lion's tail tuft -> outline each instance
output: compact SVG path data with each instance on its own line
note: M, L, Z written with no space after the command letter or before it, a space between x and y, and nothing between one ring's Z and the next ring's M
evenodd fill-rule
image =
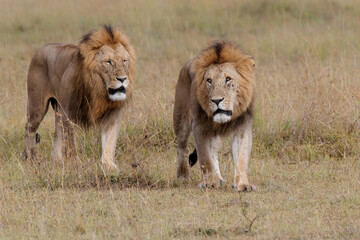
M189 163L191 167L195 165L197 161L197 154L196 147L193 152L189 155Z
M36 133L35 136L35 138L36 144L40 143L40 134Z

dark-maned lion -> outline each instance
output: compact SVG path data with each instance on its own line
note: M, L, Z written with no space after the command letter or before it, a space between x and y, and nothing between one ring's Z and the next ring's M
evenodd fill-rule
M45 45L37 51L32 59L29 69L27 84L28 95L27 120L25 138L25 158L33 158L36 152L35 146L39 139L39 135L36 132L48 109L50 102L55 112L55 134L52 152L52 159L77 158L77 153L75 148L74 129L73 122L85 128L95 125L99 126L101 132L102 150L101 162L105 168L110 170L118 168L113 160L118 136L120 111L132 95L135 73L135 56L134 51L127 38L124 34L110 26L105 25L100 29L86 34L82 39L79 45L57 43Z
M176 88L174 111L173 115L174 127L177 138L177 176L187 179L190 173L190 166L194 165L198 157L203 178L200 187L219 186L223 180L220 173L218 161L218 152L221 147L221 140L222 136L233 133L232 153L235 164L235 175L233 185L237 191L250 191L254 189L253 185L249 184L248 177L248 166L252 144L252 127L254 84L252 73L255 67L255 61L249 56L244 54L235 43L219 41L204 50L195 58L188 61L181 70ZM188 142L191 131L193 132L196 147L193 153L188 158L187 153Z

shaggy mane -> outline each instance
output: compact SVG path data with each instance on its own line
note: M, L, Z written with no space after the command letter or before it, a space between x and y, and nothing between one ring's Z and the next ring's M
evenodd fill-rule
M215 64L220 64L228 62L230 63L234 63L237 70L243 77L248 76L247 72L252 72L255 66L255 64L251 56L247 55L241 51L240 47L236 44L232 42L226 41L216 41L211 45L207 48L202 51L195 60L193 68L194 73L200 73L204 74L206 70L210 65Z
M251 119L253 114L254 83L252 74L251 74L255 67L255 62L252 57L242 52L237 44L226 41L217 41L201 52L194 60L191 70L194 74L195 88L193 94L196 94L196 97L198 106L194 114L204 127L204 133L211 133L224 134L240 125L247 119ZM212 113L208 106L209 98L206 89L204 75L210 65L215 64L221 64L223 63L233 63L234 67L243 79L239 84L239 88L237 90L237 95L232 119L230 122L223 124L217 124L212 121Z
M109 25L104 25L101 29L94 31L88 33L83 36L80 42L80 53L84 60L85 65L87 68L91 68L93 59L95 55L100 48L105 45L111 46L115 46L119 44L123 45L125 49L129 52L131 59L134 63L135 57L134 51L128 40L126 36L116 29Z
M120 108L130 99L133 85L135 78L135 53L126 36L116 29L109 25L103 25L103 27L98 30L90 32L82 37L77 51L75 76L74 83L74 87L71 95L69 113L70 119L86 128L92 125L102 118L106 114L108 114L116 109ZM95 55L102 46L107 45L111 47L115 47L120 44L123 45L130 56L129 73L129 77L130 85L128 86L127 93L128 97L126 101L116 102L109 100L107 92L101 79L95 71L95 64L94 59Z

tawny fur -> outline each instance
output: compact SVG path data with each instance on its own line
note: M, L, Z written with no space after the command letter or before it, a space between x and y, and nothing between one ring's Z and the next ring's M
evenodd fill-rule
M251 124L253 115L254 87L254 79L252 73L255 67L255 63L251 56L244 54L237 45L231 42L219 41L213 44L204 50L196 57L190 60L185 64L180 72L178 82L176 87L174 113L173 117L175 132L177 136L178 147L177 159L178 169L177 173L178 177L188 178L190 174L190 166L187 157L187 145L191 131L194 135L197 154L200 161L200 165L203 175L201 186L218 185L222 180L218 167L217 154L221 141L221 137L234 132L234 142L239 142L239 144L233 144L234 151L238 156L233 155L237 167L244 166L242 170L235 173L234 184L238 190L251 189L247 177L247 168L249 149L252 140L251 131ZM217 96L221 96L225 105L232 106L231 109L222 109L225 110L231 110L231 117L228 121L219 123L214 120L215 113L210 109L211 101L210 91L215 92L211 79L206 79L205 76L220 70L216 69L224 69L224 79L217 77L213 84L220 86L218 90ZM237 77L233 79L230 78L229 83L225 82L228 72L235 72ZM240 146L242 139L250 143ZM227 96L232 94L236 97L227 99Z
M78 46L70 44L48 44L38 50L35 54L30 64L27 83L28 91L28 103L27 112L28 120L26 126L25 141L26 139L25 157L32 158L36 152L34 139L35 133L47 111L50 102L56 113L56 129L54 143L53 153L57 158L63 158L64 151L72 152L71 157L77 158L73 133L73 123L86 128L95 125L99 126L103 135L112 130L118 131L119 111L131 98L135 75L135 53L127 38L124 34L110 26L105 25L98 30L93 31L85 35ZM109 98L111 88L118 90L116 86L125 87L123 100L115 101ZM103 163L114 166L113 161L114 143L109 143L112 147L105 153L103 145ZM117 132L115 137L111 136L111 141L117 141ZM67 153L65 157L70 157Z

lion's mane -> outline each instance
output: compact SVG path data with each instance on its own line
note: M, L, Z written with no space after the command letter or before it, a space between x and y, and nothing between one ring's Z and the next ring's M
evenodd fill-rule
M254 85L254 80L251 73L255 67L255 62L250 56L243 53L239 47L239 46L234 43L225 41L218 41L202 51L194 60L191 70L194 75L195 86L192 93L195 97L197 101L192 103L194 112L197 116L198 122L199 122L198 126L202 128L204 133L215 134L224 134L236 128L240 125L247 119L251 119L253 115ZM211 110L209 108L209 98L206 89L204 75L208 67L213 64L221 64L223 63L233 63L236 70L242 77L242 79L237 90L237 96L235 102L232 119L229 123L222 124L213 123Z
M135 76L135 53L126 36L119 31L105 24L104 27L99 30L90 32L88 34L84 35L76 52L77 58L75 69L75 78L74 87L71 95L69 113L69 118L76 123L85 127L89 127L104 116L109 114L114 110L118 109L124 105L128 101L132 94L132 89ZM111 101L108 97L107 91L104 87L104 83L99 74L96 72L94 60L94 56L101 47L105 45L114 46L121 43L130 55L129 76L130 83L127 89L127 99L124 101Z

